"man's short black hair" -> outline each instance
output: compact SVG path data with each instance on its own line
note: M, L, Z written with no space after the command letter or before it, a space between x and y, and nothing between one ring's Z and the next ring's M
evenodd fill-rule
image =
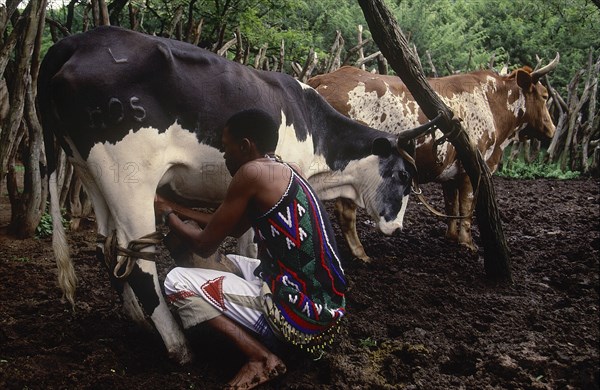
M248 109L237 113L230 117L226 124L230 135L239 140L247 138L253 141L257 147L260 153L274 152L278 141L278 132L279 126L268 113L260 109Z

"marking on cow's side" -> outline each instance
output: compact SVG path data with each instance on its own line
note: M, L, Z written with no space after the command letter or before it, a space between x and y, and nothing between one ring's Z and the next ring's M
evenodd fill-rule
M128 99L126 106L118 97L111 97L103 108L99 106L86 108L89 120L89 127L93 129L102 129L119 124L128 116L133 120L140 123L143 122L147 115L146 109L140 104L141 99L136 96L133 96Z
M122 165L116 163L109 166L109 170L113 171L113 182L118 183L122 180L123 183L139 183L139 180L136 176L140 169L137 163L132 162L128 162ZM121 171L125 172L124 173L124 177L121 176Z
M114 117L112 120L113 123L120 123L124 118L124 110L122 102L118 99L113 97L109 100L108 105L108 114L109 118ZM116 108L116 112L114 109L112 108Z
M117 59L112 52L111 48L108 48L108 50L115 63L127 63L127 58L123 58Z
M146 118L146 111L143 107L143 106L136 104L140 102L139 98L135 96L134 96L129 99L130 106L133 110L135 114L133 116L134 120L141 122Z

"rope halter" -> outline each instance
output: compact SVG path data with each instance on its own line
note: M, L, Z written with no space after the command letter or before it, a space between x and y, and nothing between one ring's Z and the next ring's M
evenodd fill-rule
M138 239L130 241L127 248L119 247L116 235L116 230L113 230L109 238L99 234L97 242L104 245L104 257L106 266L110 271L112 268L114 277L118 279L123 279L129 276L135 265L137 259L142 259L151 261L155 261L156 252L142 252L145 248L159 244L163 238L163 234L157 231L144 236Z

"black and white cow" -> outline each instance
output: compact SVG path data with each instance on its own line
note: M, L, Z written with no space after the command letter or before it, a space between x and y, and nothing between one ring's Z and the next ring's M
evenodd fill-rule
M147 35L115 27L100 27L91 31L63 39L50 49L44 59L39 77L38 98L45 132L51 184L55 182L53 135L57 138L90 195L97 218L98 233L106 237L116 237L117 247L131 249L131 243L156 231L153 201L157 188L167 186L182 199L215 204L222 200L230 180L221 152L219 131L230 116L243 109L260 108L270 113L280 124L277 153L300 167L322 199L346 198L367 209L381 231L390 234L399 227L399 215L403 196L408 193L414 168L395 148L396 137L359 124L336 112L310 87L285 74L257 71L186 43ZM124 274L119 283L125 309L132 318L143 323L148 314L161 336L171 357L182 363L191 358L183 335L164 302L154 262L134 254L127 260L126 251L119 250L118 262L125 262L130 271ZM76 279L68 253L64 231L60 223L55 223L53 245L59 269L59 283L67 298L73 303ZM59 214L56 185L51 189L51 212L56 218ZM154 252L154 246L142 247L141 252Z

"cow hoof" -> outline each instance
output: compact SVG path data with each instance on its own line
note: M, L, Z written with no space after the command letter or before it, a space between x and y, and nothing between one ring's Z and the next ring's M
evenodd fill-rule
M181 366L184 366L190 363L194 360L194 357L192 353L186 348L184 350L180 349L176 351L169 352L169 358Z
M459 245L463 248L465 248L471 252L477 252L478 248L479 247L472 242L459 242Z
M457 243L459 243L458 234L446 233L445 235L445 239L450 242Z
M366 254L363 256L356 256L355 258L364 264L368 264L372 262L372 259L368 256Z

